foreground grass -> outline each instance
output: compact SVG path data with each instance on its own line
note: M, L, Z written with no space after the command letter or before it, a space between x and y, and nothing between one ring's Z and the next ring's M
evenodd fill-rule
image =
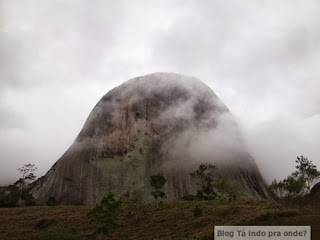
M313 226L312 233L314 239L320 239L320 203L319 199L306 198L298 201L284 203L286 207L279 209L271 200L246 200L238 201L232 205L226 203L215 201L196 201L192 202L182 201L168 201L161 204L157 210L154 203L146 203L137 214L129 212L125 205L125 210L121 217L122 227L114 231L110 237L104 239L210 239L213 231L213 226L217 225L309 225ZM37 206L31 207L8 208L0 209L0 240L24 240L49 239L48 232L63 232L70 235L74 234L74 239L103 239L93 235L94 229L90 226L87 214L91 207L89 206ZM203 212L202 216L195 218L193 211L196 206L200 207ZM39 222L44 219L48 219L53 222L47 227L39 225Z

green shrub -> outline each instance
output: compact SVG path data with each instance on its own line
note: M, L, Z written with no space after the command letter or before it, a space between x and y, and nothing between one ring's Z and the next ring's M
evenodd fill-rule
M197 206L196 206L193 211L194 213L194 218L196 218L202 216L203 212L202 214L202 209L201 209Z
M155 175L150 176L149 180L150 184L150 185L156 190L151 192L152 195L156 201L157 207L158 209L158 200L159 198L163 199L167 197L166 196L165 192L160 191L161 187L162 189L163 187L166 182L167 181L163 175L159 174Z
M46 203L47 206L56 206L57 205L57 201L55 197L49 197Z
M16 185L12 184L14 185L10 185L4 189L4 190L0 192L0 207L16 207L18 203L19 199L20 191L19 193L19 189Z
M100 203L95 206L88 214L88 219L89 217L91 224L95 225L95 233L98 234L109 235L112 229L114 229L120 226L120 225L118 221L120 215L122 211L122 201L114 199L114 194L110 192L107 196L103 197Z
M36 206L36 202L33 196L29 193L27 194L26 195L24 202L25 206Z
M197 190L197 197L201 199L211 200L216 198L217 194L214 189L213 171L216 169L216 166L209 164L205 163L207 164L201 164L197 170L193 172L189 173L191 177L199 180L200 184L200 189Z
M218 180L214 183L214 187L215 187L219 195L217 196L222 200L227 200L230 202L232 202L238 199L242 194L240 191L238 184L234 181L227 179L221 179L223 180Z

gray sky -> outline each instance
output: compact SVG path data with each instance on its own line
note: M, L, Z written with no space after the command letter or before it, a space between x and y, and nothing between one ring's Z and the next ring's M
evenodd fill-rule
M71 145L97 101L112 88L131 78L159 71L180 73L197 77L209 85L229 108L237 119L249 150L255 158L263 175L268 182L275 178L282 179L294 170L294 161L297 155L305 155L320 168L319 138L320 134L320 26L320 1L276 0L252 1L210 0L196 1L168 0L164 1L102 0L91 1L79 0L0 0L0 184L7 184L19 179L18 168L27 163L34 163L38 167L37 176L43 175L66 150Z

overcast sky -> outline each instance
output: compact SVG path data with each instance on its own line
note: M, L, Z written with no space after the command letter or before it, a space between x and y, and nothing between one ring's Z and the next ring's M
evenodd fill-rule
M179 0L156 1L144 0L94 0L0 0L0 184L11 183L19 178L18 168L27 163L34 163L38 168L37 177L43 176L73 142L90 112L99 99L111 89L131 78L155 72L175 72L197 77L210 86L232 112L238 121L250 152L254 156L265 179L269 182L275 178L282 179L294 170L296 156L303 154L315 163L320 169L320 150L319 146L320 126L320 2L316 0L303 1L287 0L242 1L220 0L185 1Z

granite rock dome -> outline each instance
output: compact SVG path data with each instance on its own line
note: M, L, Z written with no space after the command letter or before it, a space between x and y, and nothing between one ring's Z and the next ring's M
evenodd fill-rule
M55 197L60 204L73 204L78 203L93 204L98 202L109 191L119 196L135 189L143 190L148 201L152 199L149 178L152 174L162 173L166 178L165 191L169 199L178 199L187 194L195 194L198 187L194 179L190 177L189 173L194 170L202 163L210 163L218 166L214 177L232 179L238 182L244 196L257 198L265 196L266 192L265 185L254 160L248 152L242 139L236 123L230 112L212 90L201 81L195 78L171 73L155 73L129 80L108 92L95 106L85 123L83 128L71 146L51 168L46 175L36 182L32 192L37 201L43 204L51 196Z

